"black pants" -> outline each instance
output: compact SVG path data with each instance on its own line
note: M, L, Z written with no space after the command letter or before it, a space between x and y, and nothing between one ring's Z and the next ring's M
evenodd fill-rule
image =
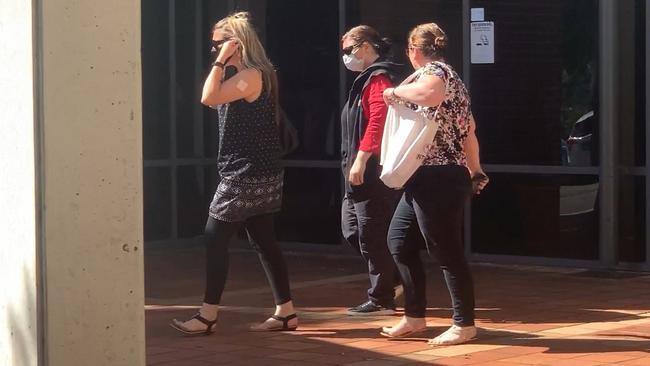
M419 251L419 245L408 239L409 229L414 225L418 225L423 236L428 250L438 261L443 272L452 300L453 318L456 325L465 326L474 325L474 301L473 280L465 257L462 237L464 206L471 190L470 175L465 167L457 166L423 166L418 169L406 186L402 197L396 209L389 228L388 241L389 247L403 282L405 297L405 315L422 319L426 314L425 274Z
M220 221L209 216L205 230L206 258L206 286L204 302L210 304L219 304L224 288L229 267L229 244L231 239L243 225L245 225L251 246L257 251L273 293L276 305L283 304L291 300L287 266L282 253L275 239L273 215L269 214L252 217L243 223L239 222L235 223Z
M370 282L368 293L369 300L386 307L394 307L394 288L396 276L396 269L388 248L386 240L389 224L396 204L401 192L389 189L376 177L366 177L364 185L353 187L355 192L347 193L343 199L342 208L342 234L348 242L364 259L367 263Z

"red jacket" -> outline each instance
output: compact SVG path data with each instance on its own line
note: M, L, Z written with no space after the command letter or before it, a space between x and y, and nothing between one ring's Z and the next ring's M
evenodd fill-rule
M385 89L393 86L392 82L386 74L380 74L372 77L362 93L361 104L364 117L367 121L367 126L359 146L359 151L370 152L378 156L381 152L381 145L386 116L388 108L383 99L383 93Z

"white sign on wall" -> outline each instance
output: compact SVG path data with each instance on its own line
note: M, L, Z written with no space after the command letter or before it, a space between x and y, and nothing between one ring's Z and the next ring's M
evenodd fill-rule
M494 64L494 22L471 22L471 64Z
M471 21L474 22L481 22L485 20L485 12L484 8L471 8Z

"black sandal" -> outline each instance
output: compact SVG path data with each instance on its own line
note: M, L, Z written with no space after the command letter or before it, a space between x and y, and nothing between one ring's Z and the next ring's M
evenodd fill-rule
M190 335L209 335L213 333L213 326L217 323L217 319L210 321L204 318L198 313L189 320L195 319L206 325L206 330L190 330L186 328L183 324L184 323L174 319L172 321L169 325L173 328L185 334Z
M261 332L268 331L294 331L297 329L297 325L289 328L289 321L298 317L295 313L286 317L282 317L274 315L269 318L282 322L282 326L278 327L258 328L252 326L251 331Z

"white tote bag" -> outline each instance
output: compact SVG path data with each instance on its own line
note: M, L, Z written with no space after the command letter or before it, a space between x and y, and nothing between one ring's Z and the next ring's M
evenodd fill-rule
M394 188L402 188L408 180L422 164L422 155L427 145L433 143L438 127L437 110L433 120L429 120L420 113L400 104L392 104L388 109L382 140L381 153L381 160L382 170L380 178L387 187Z
M389 105L383 134L381 150L381 160L382 170L380 178L386 186L397 189L402 188L415 172L422 164L423 155L427 146L434 143L434 139L439 127L437 116L444 99L437 107L432 120L427 119L421 111L416 111L406 106L396 103ZM404 85L410 83L422 74L419 69L400 84ZM450 70L444 64L440 63L448 77L451 75ZM448 78L445 82L445 99L448 89Z

